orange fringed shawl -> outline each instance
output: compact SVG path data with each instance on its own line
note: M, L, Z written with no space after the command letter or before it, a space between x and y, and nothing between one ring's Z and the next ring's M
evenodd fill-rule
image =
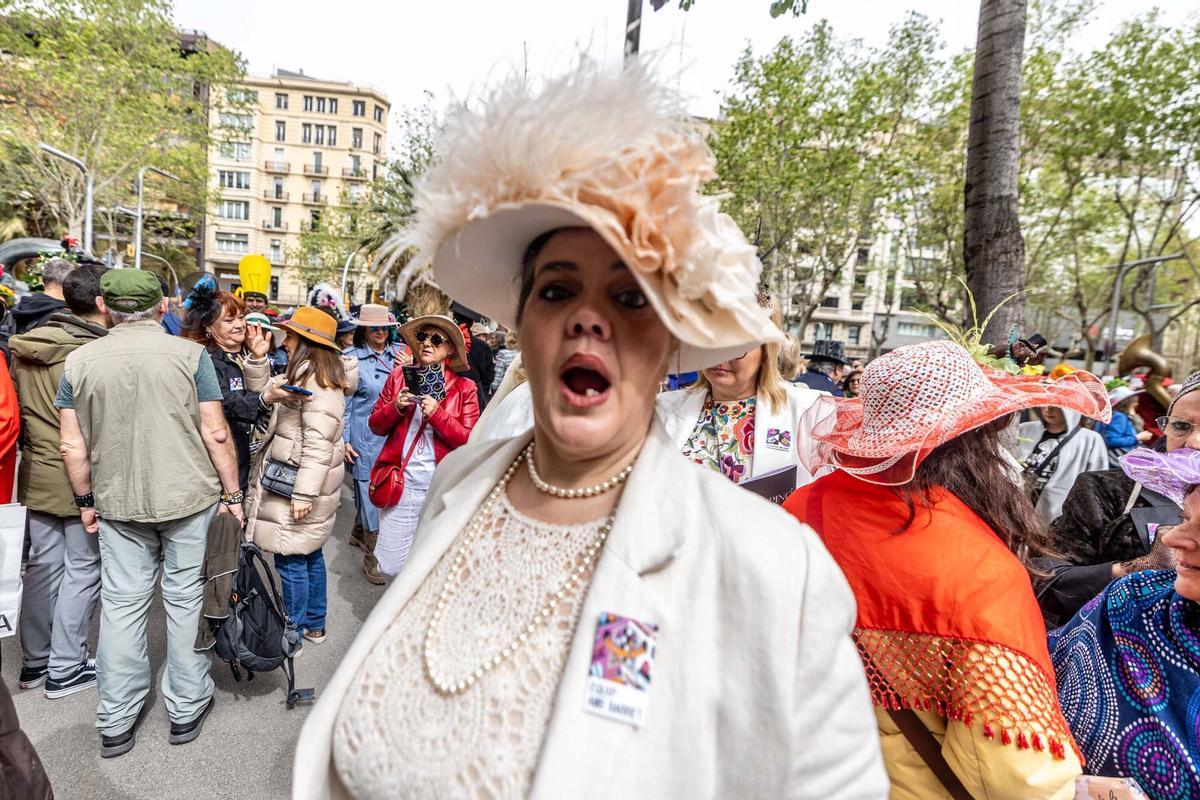
M874 703L882 708L932 711L968 726L979 721L987 738L1064 757L1064 744L1076 747L1060 709L1042 618L1026 571L992 530L951 492L940 492L929 509L919 506L913 524L897 533L909 514L907 505L891 488L870 484L838 471L794 492L783 507L816 531L842 569L856 597L858 613L854 637L866 669Z

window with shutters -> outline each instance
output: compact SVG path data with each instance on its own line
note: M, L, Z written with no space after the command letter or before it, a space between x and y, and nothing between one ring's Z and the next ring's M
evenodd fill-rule
M248 234L240 233L231 233L217 232L215 236L216 248L219 253L238 255L244 254L248 252Z
M218 170L219 186L224 189L250 189L250 172L232 170Z
M218 207L218 216L225 219L238 220L249 220L249 201L226 200L222 200Z

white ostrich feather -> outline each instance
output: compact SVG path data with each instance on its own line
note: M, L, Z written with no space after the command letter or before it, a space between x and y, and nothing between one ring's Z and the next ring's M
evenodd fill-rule
M731 326L763 339L774 339L777 332L754 301L761 268L753 249L730 218L719 212L719 198L701 194L702 185L715 177L715 163L698 127L687 119L677 95L656 80L644 64L616 71L585 60L573 72L535 85L518 74L501 83L476 105L459 104L449 111L434 160L416 184L414 222L389 243L390 261L412 254L400 273L401 294L412 279L433 283L429 267L439 247L463 227L509 204L546 203L576 211L614 244L630 268L653 287L654 301L677 336L701 345L729 338Z

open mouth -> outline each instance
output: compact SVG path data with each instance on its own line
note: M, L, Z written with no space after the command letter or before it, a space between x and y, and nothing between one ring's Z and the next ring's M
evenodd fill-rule
M579 406L589 406L603 401L612 385L602 360L593 356L578 353L567 360L560 371L560 379L564 395L571 404Z

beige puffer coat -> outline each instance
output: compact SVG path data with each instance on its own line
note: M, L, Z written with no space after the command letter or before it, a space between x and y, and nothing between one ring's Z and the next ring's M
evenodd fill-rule
M350 365L345 359L350 386L345 392L320 387L307 375L299 384L315 393L303 403L278 403L274 408L265 438L252 464L246 509L248 530L252 532L255 543L265 551L286 555L311 553L321 548L331 535L340 502L344 471L343 413L346 396L352 394L357 384L357 364ZM288 463L299 468L295 484L294 499L312 502L312 509L300 523L293 519L290 499L262 489L261 478L267 458ZM282 382L282 377L271 378L268 361L247 360L243 371L248 389L261 392L270 381Z

